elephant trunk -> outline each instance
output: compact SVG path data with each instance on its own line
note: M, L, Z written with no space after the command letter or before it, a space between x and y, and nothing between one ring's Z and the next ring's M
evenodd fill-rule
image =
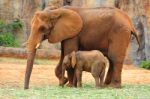
M34 33L38 33L36 31L29 33L32 35L30 35L28 40L27 43L27 47L26 45L28 53L27 54L27 63L25 77L24 85L24 89L28 89L29 87L29 83L32 70L35 56L36 55L36 51L40 45L41 43L44 39L44 35L41 33L35 35Z
M34 58L35 58L36 50L35 50L31 52L28 52L27 57L27 64L25 76L24 89L28 89L29 87L29 82L32 70L33 66Z

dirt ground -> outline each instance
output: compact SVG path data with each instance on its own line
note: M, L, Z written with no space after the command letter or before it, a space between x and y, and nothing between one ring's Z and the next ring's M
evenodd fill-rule
M24 77L26 64L24 62L23 64L2 62L0 60L0 87L23 87L24 81ZM32 87L47 86L58 85L58 81L54 73L55 66L57 65L57 61L50 65L34 65L30 82L30 86ZM134 67L131 65L124 65L123 71L122 74L122 80L123 84L150 84L150 70L141 69L141 68ZM83 83L94 83L94 80L90 73L83 72Z

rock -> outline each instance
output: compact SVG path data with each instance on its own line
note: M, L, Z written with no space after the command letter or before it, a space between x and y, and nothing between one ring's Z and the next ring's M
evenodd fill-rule
M0 56L3 57L8 57L23 58L27 58L27 52L25 48L18 48L4 47L0 47ZM36 53L36 58L40 58L44 59L42 58L51 59L58 59L60 56L60 51L58 50L44 49L38 49Z
M60 50L60 43L52 44L47 41L49 40L45 40L41 43L40 48L41 49L47 49L56 50Z

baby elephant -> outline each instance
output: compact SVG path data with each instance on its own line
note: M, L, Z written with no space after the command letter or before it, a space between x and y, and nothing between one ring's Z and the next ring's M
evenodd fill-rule
M75 52L73 51L72 53L65 56L63 61L62 68L62 79L60 83L62 87L63 85L63 83L62 83L64 79L65 70L68 68L73 68L75 69L74 84L76 80L77 78L77 87L81 87L82 85L82 77L81 79L82 75L82 71L84 71L91 72L91 73L95 80L96 86L97 87L103 87L105 78L108 71L109 66L109 62L108 60L100 51L96 50L91 50L93 51L81 51Z

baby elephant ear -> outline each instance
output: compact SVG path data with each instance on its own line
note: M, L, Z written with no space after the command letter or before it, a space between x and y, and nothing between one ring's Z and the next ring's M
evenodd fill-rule
M74 50L71 54L71 62L72 68L74 68L76 64L77 60L76 59L75 51Z

